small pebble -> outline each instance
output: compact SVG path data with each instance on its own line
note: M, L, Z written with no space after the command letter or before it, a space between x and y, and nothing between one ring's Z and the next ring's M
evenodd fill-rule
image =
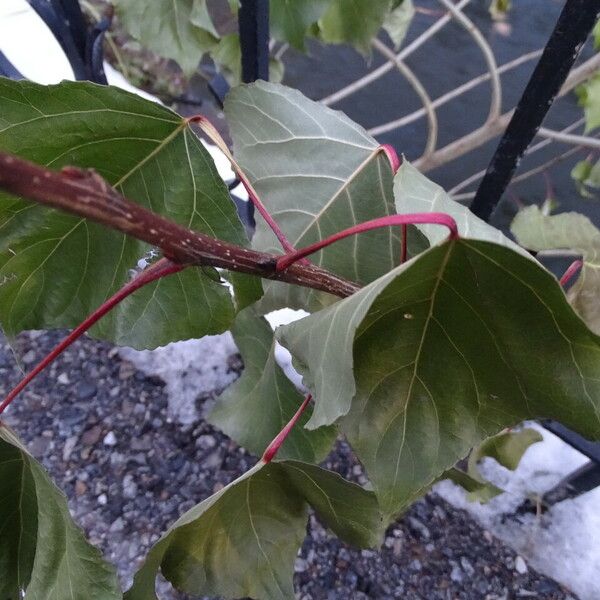
M64 462L68 461L78 441L78 436L70 436L65 442L63 449L62 457Z
M526 563L524 559L520 556L515 557L514 567L516 572L522 575L528 572L528 568Z
M120 517L113 522L109 528L110 533L122 532L124 530L125 526L123 519Z
M87 490L87 485L82 481L78 479L75 484L75 492L78 497L82 496Z
M90 446L95 445L99 440L101 436L102 430L100 426L96 425L91 428L85 431L82 436L81 441L83 445Z
M450 576L451 580L455 582L456 583L460 583L464 580L464 576L463 572L459 566L455 565L452 569Z
M28 352L23 355L21 360L24 364L29 365L36 361L36 355L34 351L33 350L29 350Z
M97 387L89 382L82 382L76 389L76 395L79 400L87 400L93 397L97 394Z
M117 443L117 439L115 433L111 431L104 437L103 441L104 445L109 446L111 447L116 445Z
M133 476L131 474L127 474L123 480L123 496L128 499L132 499L136 498L138 491L138 487L134 480Z

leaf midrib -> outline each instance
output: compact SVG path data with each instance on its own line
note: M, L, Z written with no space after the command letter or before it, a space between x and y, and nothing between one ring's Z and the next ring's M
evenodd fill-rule
M377 157L381 150L379 147L373 150L362 163L360 163L348 178L344 182L331 198L325 203L317 213L313 213L313 220L296 237L294 244L299 243L306 233L317 223L323 215L340 197L350 186L359 175L366 167L374 157Z

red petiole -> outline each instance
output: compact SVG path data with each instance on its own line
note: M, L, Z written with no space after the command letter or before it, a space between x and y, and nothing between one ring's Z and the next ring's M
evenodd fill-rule
M291 431L304 412L312 397L312 395L308 394L297 411L290 420L268 446L263 454L261 461L266 464L270 462L275 456Z
M276 270L281 271L289 267L299 260L332 244L353 235L379 228L399 225L403 227L404 240L406 226L410 224L438 224L447 227L450 232L449 239L457 239L459 235L456 222L451 216L444 213L417 213L404 215L391 215L379 218L359 224L332 235L320 241L301 249L278 258L276 265ZM404 246L402 251L404 259L405 250Z
M63 340L48 353L8 394L0 405L0 415L12 401L34 378L50 364L68 347L120 302L137 290L145 285L168 275L181 271L186 265L175 263L166 258L162 258L144 270L124 286L90 315Z
M578 259L573 262L567 269L560 279L559 282L562 287L566 286L567 283L580 271L584 264L582 260Z
M390 163L391 168L394 175L398 170L402 163L402 160L398 156L393 146L389 144L382 144L379 148L379 150L384 152Z
M278 239L285 252L293 252L295 249L283 233L258 196L246 175L235 161L227 145L218 131L206 117L202 115L197 115L189 119L188 122L197 124L200 128L217 146L225 155L229 161L236 175L244 186L253 205L263 218Z

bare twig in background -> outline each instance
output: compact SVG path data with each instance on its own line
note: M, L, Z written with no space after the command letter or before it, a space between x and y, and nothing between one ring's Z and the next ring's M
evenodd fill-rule
M521 182L535 175L546 172L551 167L565 160L576 153L585 149L583 146L574 146L562 154L556 156L541 164L514 177L511 182L511 186ZM471 200L475 197L476 191L456 194L451 194L453 199L460 202L465 202ZM482 177L485 171L478 173L478 179Z
M402 75L403 75L420 98L427 117L429 127L426 145L422 157L426 157L434 151L437 143L438 129L438 123L436 114L430 97L427 91L418 78L414 73L403 61L399 60L393 51L381 41L375 38L372 43L373 47L390 61L393 62Z
M385 74L393 69L395 65L389 61L343 88L321 100L326 105L334 104L362 89ZM395 56L398 60L403 61L434 35L452 19L452 13L449 12L440 18L424 32L409 44ZM462 10L471 0L461 0L456 6L457 10Z
M422 171L426 172L449 162L479 147L503 132L511 119L514 109L505 113L495 120L477 129L457 140L438 150L426 159L415 162L415 166ZM600 67L600 54L596 54L581 65L573 70L565 82L558 95L560 97L565 95L585 80L596 70Z
M486 170L482 169L456 185L447 192L455 199L466 199L474 197L474 191L464 194L458 194L458 192L473 183L480 180L484 175ZM548 137L543 140L529 147L524 155L528 156L544 148L554 141ZM563 133L569 133L581 126L585 122L585 118L581 118L560 131Z
M470 80L432 101L432 108L436 109L483 83L491 78L491 74L489 71ZM426 109L422 108L400 118L369 129L368 133L374 137L401 127L413 122L426 115ZM522 55L515 59L504 64L497 69L498 74L502 74L518 67L525 63L541 56L542 50L540 49Z
M596 138L588 136L571 134L542 127L538 131L538 135L542 137L551 139L555 141L578 146L583 147L596 149L600 148L600 140Z
M479 30L470 19L466 17L459 7L455 6L450 0L439 0L451 13L454 18L467 30L481 51L486 62L490 76L492 89L489 114L486 123L488 123L498 118L501 113L502 94L501 85L497 64L491 48Z

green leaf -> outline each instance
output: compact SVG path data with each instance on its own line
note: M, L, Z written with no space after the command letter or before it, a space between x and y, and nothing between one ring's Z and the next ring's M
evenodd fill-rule
M600 160L593 163L589 157L575 164L571 172L571 176L574 180L577 191L583 197L587 199L595 198L595 194L587 188L591 188L594 190L600 189Z
M457 485L463 488L468 493L467 497L470 502L475 502L486 503L495 497L503 493L503 490L488 482L481 481L473 477L458 467L452 467L438 478L438 481L448 479Z
M600 189L600 161L596 161L596 163L592 167L585 181L585 185L586 185L595 189Z
M485 457L491 458L506 468L513 471L517 468L524 454L529 447L535 443L543 441L543 436L536 430L529 428L525 428L517 431L505 431L489 438L477 446L471 453L469 457L469 473L480 480L484 480L478 468L478 463Z
M458 467L453 467L440 476L438 480L449 479L467 491L469 502L477 501L484 504L505 491L488 481L481 473L478 465L479 461L485 457L491 458L506 468L514 471L518 466L525 452L532 444L543 441L543 437L538 431L528 428L517 431L504 431L485 440L470 452L467 472Z
M491 15L494 20L504 19L510 10L512 6L512 0L492 0L490 6L489 10Z
M81 531L75 524L70 516L65 497L51 481L41 465L30 456L12 431L0 423L0 530L0 599L5 600L16 600L22 598L21 589L26 591L24 598L28 600L119 600L122 596L115 571L102 558L100 552L86 541Z
M259 277L239 272L230 271L226 273L225 277L232 286L234 292L233 297L236 313L238 313L259 301L263 297L262 279Z
M292 244L297 247L305 246L355 224L395 212L392 191L392 169L376 141L343 114L308 99L299 92L279 85L258 82L231 90L226 100L225 109L234 143L234 153L243 170L249 177L259 196ZM358 282L367 283L387 272L399 262L401 247L399 229L385 228L343 240L311 256L312 262ZM316 309L338 300L326 294L276 282L264 282L265 292L264 304L269 310L287 306L295 308ZM257 219L257 229L252 244L258 249L271 252L280 252L279 243L262 219ZM411 227L409 254L414 254L426 247L426 241Z
M398 2L393 2L396 4L388 14L383 23L383 27L390 37L397 51L402 44L415 13L414 6L412 0L401 0Z
M594 49L598 50L599 48L600 50L600 19L596 24L593 30L592 35L594 39Z
M222 596L229 598L251 597L263 600L279 599L286 600L294 597L292 576L295 558L305 534L308 505L313 508L321 520L341 538L352 544L371 547L381 542L382 520L373 494L329 471L296 461L283 461L266 464L260 463L236 480L183 515L151 550L145 563L135 577L133 586L124 597L128 600L155 600L154 584L158 569L178 589L194 595Z
M487 502L504 491L487 480L481 473L479 469L479 462L486 457L491 458L506 468L513 471L517 468L526 450L532 445L543 440L543 436L534 429L526 428L518 431L504 431L485 440L473 449L469 456L467 474L456 468L450 470L447 474L449 478L469 492L468 499L472 501Z
M437 185L420 172L408 161L404 160L394 179L394 195L398 214L437 212L445 213L453 217L457 224L460 235L472 239L493 242L510 248L526 257L531 256L497 229L476 216L465 206L451 199L441 186ZM432 245L438 244L447 238L447 229L438 225L426 225L416 225Z
M318 22L320 39L326 43L340 44L344 43L352 45L364 54L369 54L371 41L377 34L389 12L391 4L390 0L370 0L366 2L362 0L331 0L327 9Z
M297 49L303 51L305 50L305 40L309 29L321 16L331 0L271 0L269 5L270 9L270 20L271 34L274 39L288 43Z
M206 31L218 39L219 35L214 26L207 4L207 0L193 0L191 13L190 14L190 22L197 27ZM173 0L173 2L177 2L181 0Z
M586 189L586 182L591 173L592 167L592 162L588 159L577 162L571 171L571 176L574 181L578 193L585 198L587 198L591 196L590 192Z
M275 344L271 327L264 318L258 316L254 308L250 308L238 314L231 331L244 361L245 367L240 379L222 393L207 420L255 455L261 456L267 446L290 420L305 398L285 375L275 360ZM279 458L289 458L313 462L320 462L331 448L336 436L335 427L325 427L311 432L303 428L311 412L307 410L287 438L278 453Z
M229 241L244 243L245 235L226 188L215 168L210 156L184 119L167 109L129 93L111 87L69 82L47 87L28 82L0 79L0 148L55 169L68 165L94 169L127 197L179 223ZM128 281L131 269L151 250L148 245L91 222L0 193L0 281L0 320L9 336L21 330L73 327ZM141 348L161 346L171 341L221 332L228 328L234 313L229 291L196 269L187 269L135 292L92 329L92 335L120 344Z
M213 50L218 41L218 36L207 9L205 0L154 0L150 2L143 0L114 0L121 24L135 38L145 46L161 56L175 60L188 76L194 73L203 55L207 52Z
M575 90L578 97L579 103L584 109L585 123L585 132L587 133L599 126L600 126L600 74L596 74L579 86Z
M535 262L506 247L482 241L459 239L436 246L337 304L277 330L277 337L292 353L308 387L314 394L316 404L309 428L338 422L366 469L386 516L395 516L435 480L485 438L528 418L550 417L590 438L600 438L600 341L573 312L555 278Z
M573 212L554 215L544 215L537 206L529 206L518 213L511 226L511 231L523 246L535 251L558 249L573 250L582 256L584 265L575 283L569 290L567 296L570 303L593 331L600 334L600 230L584 215Z

